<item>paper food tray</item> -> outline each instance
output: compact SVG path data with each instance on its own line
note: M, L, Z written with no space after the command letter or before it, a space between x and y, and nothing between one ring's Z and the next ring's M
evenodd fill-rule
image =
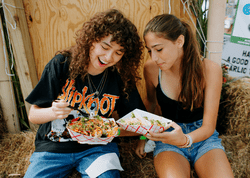
M67 128L73 141L76 141L81 144L106 144L112 141L117 135L117 134L113 136L109 137L94 137L85 135L74 131L68 128L68 124L67 127ZM116 121L112 118L109 118L107 119L103 118L104 121L111 120Z
M133 132L144 135L146 135L149 133L146 131L151 131L155 133L157 133L162 132L168 128L168 124L173 121L151 113L138 109L135 109L123 117L116 121L118 125L120 125L124 130ZM130 119L132 115L132 113L137 117L143 118L144 120L144 121L143 125L129 125L120 121L126 121L126 119ZM165 124L164 128L163 126L152 125L150 121L151 120L157 120ZM145 116L149 119L148 120L144 119Z

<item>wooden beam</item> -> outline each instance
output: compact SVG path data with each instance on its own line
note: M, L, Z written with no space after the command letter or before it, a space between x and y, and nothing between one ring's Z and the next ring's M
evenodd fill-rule
M5 73L10 73L9 65L5 63L8 63L8 56L7 51L3 37L3 30L2 21L0 17L0 66L0 98L1 108L3 113L3 117L6 123L7 128L8 132L12 133L16 133L20 132L20 126L17 111L16 105L15 96L11 79L12 78ZM3 54L6 54L7 61L5 59L5 55Z
M5 4L8 9L4 8L4 13L7 20L9 22L15 26L16 23L16 28L14 28L8 23L7 23L9 31L12 46L16 64L16 68L17 72L20 82L23 98L26 98L36 85L38 81L32 47L30 38L24 9L22 0L5 0ZM26 111L29 112L30 104L25 102ZM38 127L31 123L30 124L32 131ZM13 6L6 5L8 4Z
M225 13L226 7L226 0L210 0L209 3L209 7L207 33L207 49L208 51L206 57L216 62L220 65L221 65L222 53L223 48L224 28Z

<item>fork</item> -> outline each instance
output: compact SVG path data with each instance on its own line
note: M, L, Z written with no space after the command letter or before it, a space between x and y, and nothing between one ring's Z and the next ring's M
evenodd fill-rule
M79 111L81 114L82 115L85 117L89 117L91 115L87 113L85 113L76 107L74 107L69 105L66 107L68 107L75 110Z

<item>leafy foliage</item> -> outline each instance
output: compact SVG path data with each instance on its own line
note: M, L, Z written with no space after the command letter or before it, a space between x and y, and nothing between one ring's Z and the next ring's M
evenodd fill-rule
M204 56L203 51L205 54L205 44L204 44L207 38L207 29L208 19L207 15L208 13L208 9L207 0L192 0L191 3L192 3L192 7L191 8L196 17L197 21L197 39L199 42L201 49L202 53Z

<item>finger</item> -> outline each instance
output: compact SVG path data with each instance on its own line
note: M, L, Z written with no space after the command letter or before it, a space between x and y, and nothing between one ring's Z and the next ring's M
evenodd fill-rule
M165 125L163 132L166 130L167 130L172 126L169 124L168 123L166 127Z
M142 159L143 158L147 155L146 154L143 150L144 149L138 149L137 148L136 153L138 156L139 157Z
M67 107L69 104L70 103L65 102L67 101L61 100L55 100L54 103L56 107L63 108Z
M156 133L151 131L147 132L150 133L146 136L148 137L153 138L164 138L167 132Z
M140 153L140 149L137 148L135 151L136 155L140 158L142 158L141 154Z
M170 133L172 132L168 132L156 133L150 131L149 133L150 134L146 136L149 140L156 141L162 141L170 137Z
M146 154L145 151L142 155L141 153L141 158L147 157L146 156L147 152Z
M161 141L162 139L155 137L147 136L148 139L154 141Z
M179 128L180 127L177 123L173 122L172 122L168 125L171 127L175 128Z
M140 150L140 154L142 157L143 159L146 155L146 153L144 151L145 143L144 146L140 148L139 152Z

